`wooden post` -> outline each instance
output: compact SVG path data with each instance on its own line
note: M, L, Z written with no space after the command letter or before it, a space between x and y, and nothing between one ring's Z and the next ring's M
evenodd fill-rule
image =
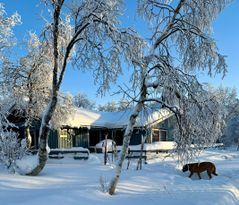
M105 134L105 138L104 147L105 148L104 151L104 165L106 165L107 161L107 150L108 152L107 147L107 140L108 134Z
M141 170L142 168L142 161L144 149L144 144L146 140L147 136L148 135L143 136L142 134L141 139L141 145L140 154L137 166L136 170L140 170L139 169Z

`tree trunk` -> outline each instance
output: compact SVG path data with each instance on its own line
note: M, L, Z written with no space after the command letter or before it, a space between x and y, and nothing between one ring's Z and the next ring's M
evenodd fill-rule
M239 151L239 138L238 141L237 151Z
M53 1L54 9L54 14L53 35L53 46L54 60L53 65L54 65L53 69L53 73L52 90L51 99L45 112L42 119L41 124L39 136L40 142L39 141L38 159L39 161L37 166L29 173L27 175L35 176L38 175L45 166L48 157L47 148L48 138L50 130L50 128L49 123L54 113L57 103L57 99L59 90L65 70L68 57L69 56L70 48L67 48L67 51L65 55L66 55L64 61L65 62L60 73L60 76L58 81L59 59L58 42L59 30L59 26L60 14L62 6L64 2L64 0L56 0L58 1Z
M27 148L30 149L31 148L32 138L30 132L30 126L26 126L25 129L25 135Z
M146 90L147 90L146 86L142 82L140 98L139 102L136 105L130 117L129 122L125 131L124 135L123 144L119 159L115 169L115 177L111 180L108 191L110 195L113 195L115 193L116 187L118 183L122 169L123 163L125 159L127 152L129 144L133 131L136 120L140 112L142 111L145 99L147 94Z
M47 149L48 138L50 130L50 128L49 123L51 119L53 114L56 107L57 101L57 97L53 95L52 99L49 104L46 112L44 116L43 117L41 124L39 137L40 141L39 143L38 158L38 165L29 173L26 174L32 176L37 176L42 170L45 166L47 161L48 156Z
M104 165L108 164L107 163L108 156L107 143L107 137L108 137L106 133L105 137L104 146Z

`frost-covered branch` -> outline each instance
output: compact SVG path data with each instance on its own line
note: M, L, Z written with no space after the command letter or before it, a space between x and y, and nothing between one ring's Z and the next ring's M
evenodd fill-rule
M46 148L50 129L50 122L55 111L58 100L59 91L67 66L71 61L78 69L94 69L95 80L99 85L99 91L102 95L109 87L110 83L115 82L121 71L121 61L123 56L129 62L137 58L142 54L141 50L145 42L129 29L119 29L119 25L118 18L121 13L121 2L117 0L111 0L101 1L95 0L73 1L68 4L62 0L56 0L52 2L53 23L48 23L44 35L46 44L49 50L53 53L52 58L53 76L51 93L49 102L42 117L42 121L40 131L40 146L38 154L39 158L39 164L28 174L36 175L44 168L47 158Z
M223 119L219 112L220 108L219 102L214 98L209 97L208 93L198 81L194 74L201 70L206 71L210 76L214 73L220 73L225 74L227 69L224 56L218 53L216 44L210 35L211 27L212 22L220 12L230 1L222 0L211 1L197 0L198 1L190 0L171 1L163 0L143 0L138 2L138 13L146 19L149 23L152 34L150 44L153 45L149 50L149 54L134 61L133 65L140 68L144 67L144 71L135 69L132 78L133 86L140 93L140 97L136 102L135 109L130 118L124 137L123 150L127 149L131 133L127 131L134 129L134 119L148 102L156 102L162 107L166 107L173 112L177 120L177 128L175 131L175 139L177 143L178 153L181 160L188 159L189 155L195 153L194 151L212 143L220 136L223 125ZM121 156L116 168L116 176L112 179L109 190L109 194L114 194L120 175L125 153L121 151ZM192 143L196 149L191 149Z

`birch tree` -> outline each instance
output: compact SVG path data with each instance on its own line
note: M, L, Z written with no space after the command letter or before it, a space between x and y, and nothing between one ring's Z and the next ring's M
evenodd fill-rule
M212 99L208 98L207 93L197 79L196 75L198 71L205 71L210 75L217 73L226 74L226 66L224 56L218 53L216 44L211 36L212 28L211 26L213 21L229 1L223 0L210 1L198 0L182 0L178 1L158 0L143 0L138 2L138 13L148 21L152 32L152 37L149 42L152 46L144 57L133 62L140 68L133 78L135 79L134 85L140 85L138 97L130 96L136 103L135 109L131 115L124 135L123 146L115 171L116 171L115 177L111 180L109 188L109 194L114 195L121 172L127 149L136 119L140 111L146 106L147 102L157 102L163 107L168 109L175 114L178 126L175 136L180 151L180 156L184 157L188 156L188 150L193 141L197 144L203 144L214 141L219 132L218 123L220 116L215 114L218 110L217 103L213 104ZM198 126L197 122L199 122L202 127ZM195 135L199 137L194 139ZM129 93L125 90L124 93ZM204 130L205 126L208 129Z
M13 14L10 16L6 16L6 12L3 4L1 2L0 4L0 61L4 60L4 56L2 51L7 48L13 46L15 42L14 37L13 28L21 23L21 18L19 14L17 12Z
M53 66L52 71L53 78L49 104L45 109L41 124L39 136L40 136L40 145L38 153L38 165L27 175L38 175L44 167L47 160L47 153L46 149L50 128L49 124L53 115L57 104L59 91L67 66L70 61L80 69L93 69L96 83L99 83L99 93L103 93L109 86L110 82L114 82L121 71L121 60L122 54L125 54L125 60L130 62L137 58L141 54L141 50L143 45L143 41L135 35L133 31L129 29L118 29L119 23L118 18L121 13L121 1L111 0L100 1L96 0L73 1L55 0L46 3L50 4L52 10L53 22L48 24L44 33L46 42L53 51Z
M15 165L16 160L22 158L26 153L26 151L24 143L19 143L17 137L17 133L13 132L9 127L14 127L14 125L9 122L7 118L9 114L9 110L12 105L12 101L5 101L4 97L8 91L8 89L5 85L1 78L0 85L1 94L0 101L0 162L4 164L8 169L15 171ZM3 71L2 68L8 59L10 53L10 49L12 49L16 42L16 40L14 37L13 28L21 23L21 18L19 14L15 13L10 16L7 16L5 10L4 5L0 2L0 65L1 69L0 74L2 78Z
M239 101L237 101L237 103L230 105L232 106L230 110L231 111L228 115L226 121L225 129L223 134L222 141L226 147L236 144L239 146L239 110Z
M107 103L103 105L99 105L98 108L99 111L114 112L119 111L123 111L129 108L130 102L127 101L123 99L121 100L116 102L116 101L107 102Z
M50 52L40 40L35 33L29 32L29 37L26 43L27 54L18 60L5 60L5 61L2 67L2 77L4 86L7 88L8 92L6 97L11 98L14 105L14 109L18 111L19 115L22 115L25 119L25 135L27 139L29 149L31 146L31 140L30 129L34 120L39 120L39 119L48 100L50 95L50 89L52 81L51 78L51 61L52 57Z
M51 74L52 62L53 56L50 49L46 46L45 42L41 42L35 33L29 32L29 38L26 44L27 50L28 52L26 56L20 58L19 62L9 62L5 63L3 67L2 78L6 87L8 88L8 94L7 98L11 99L14 109L18 111L18 115L22 115L25 120L25 134L27 141L28 148L32 147L31 146L31 140L30 129L34 121L39 121L44 110L50 97L51 88L52 80L52 72ZM58 96L60 102L56 109L56 111L51 122L51 128L58 129L63 119L67 117L67 114L72 111L73 104L72 97L60 93Z
M8 61L9 48L12 48L16 42L14 37L13 28L21 23L21 18L20 16L17 12L10 16L6 16L6 14L4 6L1 2L0 4L0 59L1 73L0 73L2 76L2 67L6 61ZM3 81L0 81L2 90L2 94L5 93L5 89Z
M78 93L78 94L74 96L73 101L75 106L78 107L87 109L92 110L95 108L95 102L93 102L89 99L87 95L83 93Z
M224 114L224 122L225 124L222 137L220 139L221 143L222 141L225 147L230 146L235 144L238 143L239 135L239 129L238 125L239 119L238 115L239 113L239 101L237 97L237 94L236 89L231 89L227 87L223 87L215 88L211 87L210 90L211 95L215 96L221 104L220 113Z

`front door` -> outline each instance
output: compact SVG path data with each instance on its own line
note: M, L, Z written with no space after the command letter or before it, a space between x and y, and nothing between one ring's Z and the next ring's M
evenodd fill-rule
M74 146L76 147L80 147L87 148L89 147L89 133L88 129L81 129L80 132L77 133L77 135L75 135L75 142Z

